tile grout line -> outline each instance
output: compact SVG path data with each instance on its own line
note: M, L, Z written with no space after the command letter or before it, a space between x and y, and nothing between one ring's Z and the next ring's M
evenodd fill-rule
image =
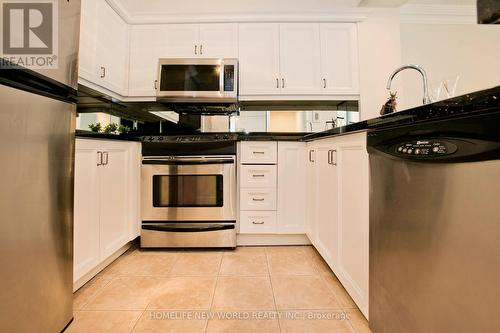
M271 291L273 296L273 300L275 308L276 313L278 316L278 327L280 332L282 333L283 331L281 327L281 322L279 316L279 312L277 307L275 295L274 288L271 276L271 271L269 262L268 258L268 254L267 247L265 247L265 251L266 263L268 271L268 276L271 286Z
M218 269L214 286L213 291L211 303L209 309L209 313L213 312L212 311L213 306L218 282L222 264L222 262L224 258L224 252L222 252L221 255ZM209 320L208 318L205 324L205 328L204 332L207 333L208 331L208 326L210 318Z

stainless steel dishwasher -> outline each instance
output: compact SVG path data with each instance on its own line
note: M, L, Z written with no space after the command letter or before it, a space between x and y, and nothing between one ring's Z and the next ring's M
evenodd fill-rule
M500 109L497 112L460 118L455 118L371 132L368 137L371 179L370 198L370 290L369 313L370 327L374 333L500 332L500 318L498 314L500 292Z

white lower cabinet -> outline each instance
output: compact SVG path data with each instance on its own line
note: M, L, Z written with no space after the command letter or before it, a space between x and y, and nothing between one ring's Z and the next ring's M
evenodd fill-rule
M136 142L77 139L75 155L74 244L74 281L78 280L91 271L110 256L130 241L139 235L140 220L139 211L139 195L140 144Z
M369 236L369 218L368 214L369 184L369 168L368 155L366 149L366 133L356 133L347 135L319 140L308 143L307 147L310 158L307 168L308 181L307 220L306 232L313 244L331 268L364 315L368 318Z
M239 151L239 187L240 209L239 229L240 233L257 234L305 234L305 214L306 165L306 144L302 142L242 142Z

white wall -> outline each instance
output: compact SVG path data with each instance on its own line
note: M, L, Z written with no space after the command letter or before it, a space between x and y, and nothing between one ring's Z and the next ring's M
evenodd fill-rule
M401 65L400 24L398 9L372 9L366 20L358 24L359 56L360 78L360 113L361 121L379 116L379 112L383 104L387 101L388 93L386 89L386 85L388 77L392 71ZM394 89L398 91L399 101L404 98L403 89L399 86L395 84Z
M479 25L473 24L455 25L433 24L401 24L401 37L402 59L404 63L415 63L423 66L428 74L431 96L437 97L437 90L441 81L446 80L453 82L459 75L455 96L500 85L500 68L498 64L500 55L500 27L492 25ZM422 80L417 72L400 73L401 77L394 79L401 82L406 93L404 102L399 104L399 109L414 107L422 104ZM446 95L443 90L439 99L445 99Z

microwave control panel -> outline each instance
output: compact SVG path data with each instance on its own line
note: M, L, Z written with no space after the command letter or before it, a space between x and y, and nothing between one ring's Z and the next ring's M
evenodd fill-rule
M227 92L233 92L235 89L235 66L233 65L224 65L224 91Z

